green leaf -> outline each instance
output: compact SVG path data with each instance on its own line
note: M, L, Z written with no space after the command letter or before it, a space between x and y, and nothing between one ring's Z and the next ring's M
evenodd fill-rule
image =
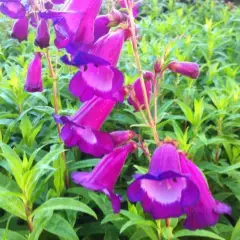
M9 230L7 230L7 233L5 229L0 229L0 239L5 240L26 240L26 238L20 234L16 232ZM6 238L3 237L7 236L6 237Z
M83 212L88 214L96 218L97 220L97 217L94 211L82 202L75 200L71 198L52 198L44 203L35 210L32 214L32 216L36 216L35 215L45 211L64 210L73 210Z
M175 102L177 102L183 112L187 119L190 123L193 123L194 119L194 116L192 111L190 107L184 103L178 100Z
M69 223L69 222L64 219L64 218L57 214L53 214L52 218L50 220L46 226L45 225L45 230L52 233L52 234L56 235L61 238L75 240L79 240L79 239L76 233L72 227Z
M0 147L1 147L3 153L2 154L7 161L17 182L20 187L22 188L22 162L18 155L16 154L14 150L7 145L3 143L0 143Z
M181 230L179 231L174 234L174 237L183 237L192 236L201 237L205 237L218 240L225 240L225 239L219 236L212 232L205 230L198 230L194 231L186 230Z
M45 210L45 212L41 212L40 214L35 215L33 223L33 232L29 235L28 240L38 240L40 235L45 227L49 222L53 214L53 212L51 211L46 212Z
M232 233L231 240L240 240L240 217L235 227L234 228L233 232Z

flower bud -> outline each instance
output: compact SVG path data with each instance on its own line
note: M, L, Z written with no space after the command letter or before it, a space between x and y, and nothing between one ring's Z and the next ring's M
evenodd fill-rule
M197 63L191 62L184 62L172 61L174 62L170 62L167 67L168 67L169 70L173 72L178 73L185 76L189 77L193 79L197 79L200 73L199 71L199 67Z
M43 48L47 48L49 46L50 40L50 36L48 28L48 24L47 21L42 19L39 24L37 29L37 33L35 41L35 45L40 47L41 49Z
M158 58L157 59L154 64L154 70L156 74L160 73L162 69L163 62L162 59Z
M42 92L43 88L42 83L42 75L41 77L42 72L42 68L41 59L42 55L40 52L36 52L35 55L34 59L30 62L28 69L26 81L24 87L25 90L29 92Z
M112 138L114 145L114 147L119 146L125 143L129 140L135 137L136 133L130 130L125 130L127 131L117 131L110 133L110 135Z

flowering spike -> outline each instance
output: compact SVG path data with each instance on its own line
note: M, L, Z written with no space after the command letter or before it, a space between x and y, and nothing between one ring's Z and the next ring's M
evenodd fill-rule
M34 59L30 62L28 69L26 81L24 87L25 90L29 92L42 92L43 88L42 83L42 69L41 58L42 56L40 52L36 52L35 55Z
M35 45L39 46L42 50L42 48L47 48L49 46L50 40L50 36L48 28L48 24L46 20L42 19L39 24L37 29L37 33L35 41Z
M18 19L14 24L12 31L11 37L18 40L20 42L25 41L23 40L27 40L28 36L28 19L27 17L23 17L23 18Z
M185 157L181 152L180 155L180 162L183 174L189 174L189 179L197 185L200 191L200 196L199 200L195 206L189 207L185 209L187 216L186 220L184 224L185 228L192 230L200 229L215 225L219 218L220 214L231 214L231 207L214 199L210 191L204 175L196 165Z
M127 191L127 195L130 201L136 202L140 201L144 210L150 213L154 219L161 219L181 216L184 212L184 207L193 206L197 202L199 195L199 191L196 185L189 179L187 175L182 175L179 163L179 156L176 147L169 143L165 143L156 149L152 157L149 170L147 174L138 176L136 180L130 185Z
M114 186L119 176L127 158L128 154L132 152L136 149L136 145L134 142L130 142L130 143L115 149L109 154L104 156L92 171L93 172L75 172L71 175L73 182L74 182L94 191L100 191L104 193L108 196L112 203L112 207L115 213L118 213L120 210L120 197L114 193Z
M200 71L199 73L199 68L198 64L191 62L184 62L172 61L174 62L170 62L167 67L169 67L167 68L173 72L178 73L191 78L193 79L197 79L199 77Z

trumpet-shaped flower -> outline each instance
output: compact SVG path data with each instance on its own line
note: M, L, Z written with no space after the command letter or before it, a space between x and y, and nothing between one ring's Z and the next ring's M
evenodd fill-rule
M20 42L25 41L23 40L27 40L28 36L28 24L29 26L28 18L26 17L22 17L24 18L21 18L17 20L16 21L13 26L11 37L16 39Z
M113 142L111 137L109 134L99 131L102 125L114 107L116 102L108 99L104 99L97 97L95 97L90 100L84 103L80 108L74 115L70 116L64 116L54 115L56 122L60 123L64 125L61 131L61 136L66 146L70 147L77 146L84 152L92 155L98 157L104 154L108 153L113 150Z
M0 5L0 12L5 15L11 18L15 19L19 19L25 17L26 13L26 11L24 7L21 3L22 2L14 0L10 0L8 1L0 1L0 2L4 2Z
M185 157L181 152L180 155L180 161L182 172L183 174L187 174L191 180L199 187L200 197L195 206L185 208L185 210L187 217L184 224L185 228L192 230L200 229L215 225L219 218L220 214L231 214L231 207L214 199L210 191L204 175L196 165Z
M35 55L34 59L30 62L28 69L26 81L24 87L25 90L29 92L40 92L43 90L42 81L42 70L41 57L42 57L41 53L37 52Z
M79 97L80 101L86 101L90 99L94 96L98 96L104 98L122 101L123 97L119 92L123 86L124 78L123 74L115 67L118 61L125 38L125 30L121 29L114 32L112 32L102 37L96 42L88 53L80 52L70 62L66 57L62 60L67 64L74 65L80 67L80 71L75 74L70 83L69 88L70 91L74 96Z
M50 40L50 34L48 28L48 24L46 20L40 20L37 30L37 34L35 40L35 45L39 46L42 50L42 48L47 48L49 46Z
M86 188L94 191L98 191L102 192L108 196L111 201L114 212L117 213L120 211L120 204L121 200L120 196L114 193L114 186L119 176L127 158L129 153L133 152L136 148L136 144L134 142L130 142L130 143L115 149L107 155L105 155L91 172L75 172L71 175L73 182L81 185Z
M184 212L184 208L195 205L199 197L199 191L196 185L191 181L187 175L182 174L180 165L178 152L175 146L170 143L165 143L156 149L152 157L148 173L144 175L137 176L136 180L130 185L127 191L127 195L130 201L135 202L141 202L143 210L151 214L154 219L161 219L181 216Z

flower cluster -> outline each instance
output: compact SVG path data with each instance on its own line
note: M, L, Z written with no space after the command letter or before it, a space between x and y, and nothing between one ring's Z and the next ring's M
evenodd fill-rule
M64 55L61 59L63 63L75 67L76 71L69 84L69 92L83 103L77 112L71 116L54 115L55 122L62 125L60 134L61 138L67 147L78 147L82 152L102 158L94 169L90 172L75 172L71 175L73 182L91 190L103 192L111 201L114 212L119 213L121 197L114 193L114 186L129 154L135 151L141 145L134 141L139 135L130 130L121 130L108 133L100 129L116 105L123 102L125 98L135 111L142 111L149 108L153 93L156 95L156 80L158 75L162 76L166 70L195 79L199 77L199 67L196 63L173 61L165 65L163 60L156 61L153 72L145 71L132 85L124 86L124 75L117 67L119 59L124 43L135 36L131 26L131 17L136 17L139 13L139 2L128 0L120 0L119 5L124 9L114 10L106 15L98 15L102 5L102 0L87 0L83 1L75 0L66 1L60 11L57 4L64 4L64 0L41 1L42 4L38 4L34 1L29 0L23 4L20 0L1 0L0 11L11 18L17 19L13 27L12 37L22 41L27 39L29 22L36 30L35 44L41 48L47 48L50 43L49 27L51 22L55 32L55 38L54 43L57 48L66 50L68 54ZM186 215L185 227L192 230L209 226L216 224L220 214L232 212L230 207L214 199L203 175L199 168L177 149L173 142L164 141L159 143L152 156L148 173L141 175L135 175L135 179L128 188L127 195L131 202L140 202L145 212L149 213L154 219L164 219ZM28 92L42 91L41 60L42 54L38 51L29 65L25 87ZM131 16L125 11L131 3Z

